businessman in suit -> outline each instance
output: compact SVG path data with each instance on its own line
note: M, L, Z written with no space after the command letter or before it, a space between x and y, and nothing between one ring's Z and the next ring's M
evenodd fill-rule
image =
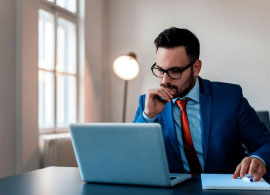
M256 181L265 176L269 176L270 168L270 135L266 128L259 120L254 110L243 96L241 88L239 85L218 82L212 82L199 77L199 73L203 62L199 59L200 49L199 39L189 30L172 27L161 32L155 40L156 52L156 61L151 68L153 73L158 79L160 86L156 88L149 89L146 94L141 96L139 100L139 105L135 117L134 122L139 123L150 123L152 122L161 123L163 135L169 167L171 172L212 173L233 173L233 178L242 177L247 173L254 176ZM249 156L245 155L242 144L246 145L249 151Z

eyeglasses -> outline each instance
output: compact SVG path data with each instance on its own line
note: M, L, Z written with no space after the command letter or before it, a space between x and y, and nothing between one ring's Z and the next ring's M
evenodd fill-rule
M190 67L196 62L196 60L192 62L187 65L183 68L179 68L177 67L171 68L167 70L165 70L157 66L156 63L153 64L151 68L152 72L154 75L155 76L159 78L163 78L163 77L166 72L168 76L172 79L180 79L182 75L183 72Z

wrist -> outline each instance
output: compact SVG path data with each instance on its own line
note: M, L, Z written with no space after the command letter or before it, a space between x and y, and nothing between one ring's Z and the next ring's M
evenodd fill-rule
M149 118L151 119L156 117L158 115L156 113L152 113L146 110L144 110L144 114Z

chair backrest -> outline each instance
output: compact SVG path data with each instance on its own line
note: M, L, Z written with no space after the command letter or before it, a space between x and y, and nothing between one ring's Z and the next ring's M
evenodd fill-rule
M270 123L269 112L267 111L258 111L256 112L258 116L262 123L263 122L265 124L266 128L270 131Z
M258 116L262 123L264 123L266 127L268 130L269 132L270 130L270 123L269 112L267 111L256 111L257 116ZM247 147L245 146L247 145L242 144L243 149L244 153L248 156L250 154Z

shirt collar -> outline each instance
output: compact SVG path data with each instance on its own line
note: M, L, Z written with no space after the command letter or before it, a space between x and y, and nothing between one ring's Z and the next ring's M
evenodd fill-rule
M196 82L194 86L187 95L182 98L177 98L179 97L172 99L172 102L174 103L177 101L175 100L188 98L190 99L198 103L199 103L199 82L197 77Z

